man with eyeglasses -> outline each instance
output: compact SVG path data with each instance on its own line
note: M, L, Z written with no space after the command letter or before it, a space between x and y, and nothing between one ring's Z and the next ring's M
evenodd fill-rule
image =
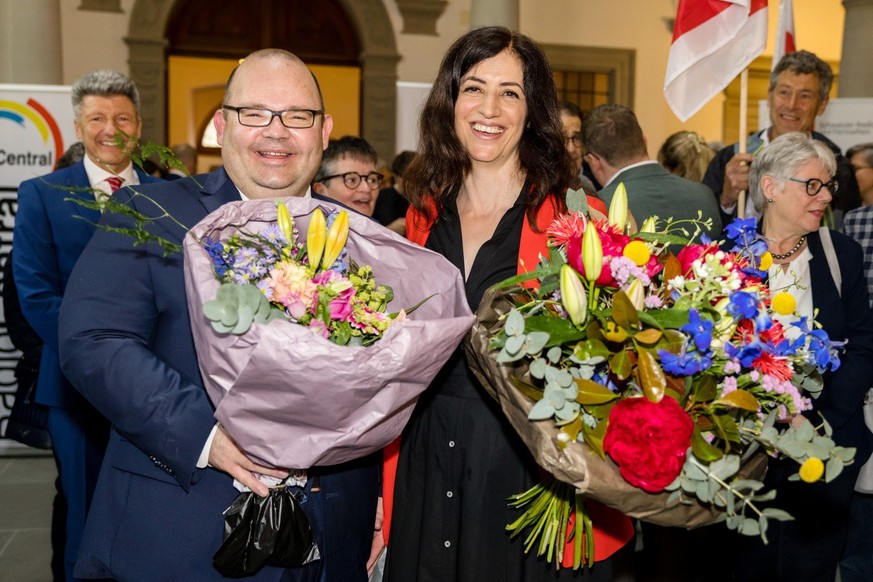
M113 425L110 442L85 530L76 572L79 577L127 580L223 580L211 560L224 539L224 511L236 498L235 479L262 497L269 492L255 474L284 478L289 472L263 466L249 459L213 417L214 409L202 385L190 327L181 254L166 256L153 243L134 247L130 237L98 229L71 276L60 322L61 363L74 384ZM187 229L224 204L239 200L311 195L309 185L318 168L332 127L315 77L300 59L284 50L268 49L250 54L229 77L222 108L213 115L224 166L212 173L136 189L141 196L123 190L121 200L157 220L148 223L156 235L180 243ZM323 557L302 568L264 567L250 579L334 582L364 582L376 518L379 471L378 459L368 458L329 468L311 470L300 499ZM128 218L108 213L102 220L110 227L132 227ZM178 222L160 218L165 211Z
M746 153L739 153L738 144L733 144L720 150L710 163L702 182L714 192L719 205L723 221L726 225L736 216L739 192L749 190L749 167L756 153L780 135L796 131L811 134L813 138L826 144L836 154L838 167L836 177L840 187L840 195L832 201L831 206L836 210L833 226L838 227L842 213L858 206L858 186L847 159L842 155L839 147L823 135L813 130L816 117L825 112L829 99L829 94L833 80L833 73L830 66L811 52L801 50L784 55L771 74L767 100L771 125L749 136L746 145ZM745 208L746 216L756 216L752 204L747 203Z
M590 167L585 160L582 136L583 115L581 109L575 104L569 101L561 101L559 105L565 147L574 165L574 172L580 183L571 186L577 189L581 188L589 195L595 195L601 187L592 173Z
M338 140L331 142L325 151L321 164L313 182L312 188L314 192L339 202L367 216L372 216L378 195L384 176L376 171L378 154L367 141L361 138L352 136L344 136Z

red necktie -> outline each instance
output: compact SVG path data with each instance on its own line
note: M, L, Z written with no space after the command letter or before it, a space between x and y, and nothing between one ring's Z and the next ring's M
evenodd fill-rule
M121 177L115 176L110 176L105 180L110 184L111 192L115 192L117 190L121 187L123 181Z

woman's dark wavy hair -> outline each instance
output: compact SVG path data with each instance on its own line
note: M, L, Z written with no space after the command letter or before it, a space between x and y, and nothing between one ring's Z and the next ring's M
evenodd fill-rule
M466 33L451 46L444 58L420 117L420 143L417 154L404 175L404 186L411 205L431 220L438 216L450 191L459 186L472 167L469 157L456 134L454 126L454 108L459 92L461 78L475 65L508 49L519 58L522 65L524 90L527 107L527 116L519 147L519 166L526 174L526 198L524 202L530 222L536 228L535 213L549 193L557 194L562 205L566 190L573 177L573 166L564 145L557 92L549 63L538 45L528 37L503 27L484 27ZM430 197L435 203L435 208L427 201Z

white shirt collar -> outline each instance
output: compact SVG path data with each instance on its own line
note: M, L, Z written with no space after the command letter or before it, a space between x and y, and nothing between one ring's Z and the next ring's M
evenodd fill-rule
M102 191L108 195L112 193L111 187L106 179L116 175L123 179L122 186L138 185L140 183L138 175L134 170L132 163L128 163L127 167L116 174L110 172L94 163L87 155L84 158L84 167L91 187Z
M302 198L311 198L311 186L306 188L307 189ZM237 188L242 200L247 201L251 199L243 193L239 188Z

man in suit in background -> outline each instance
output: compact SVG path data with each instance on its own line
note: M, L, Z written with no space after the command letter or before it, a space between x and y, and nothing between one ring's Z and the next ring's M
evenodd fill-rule
M58 318L62 299L71 271L94 231L100 212L64 199L74 197L92 201L109 195L123 183L133 185L155 181L134 167L126 153L121 132L134 139L140 136L139 92L133 82L119 72L103 70L93 72L76 81L72 88L75 130L84 145L85 157L69 167L41 177L25 181L19 187L13 243L13 268L23 314L44 343L37 387L37 402L49 406L48 422L67 506L65 561L66 578L70 579L108 436L108 423L73 387L61 372L59 363ZM77 188L94 190L73 192Z
M662 220L671 217L675 220L696 220L700 211L702 220L712 219L711 228L703 231L712 238L718 238L722 227L717 206L711 191L703 185L679 177L669 172L657 162L649 159L646 142L641 128L634 113L626 107L618 105L602 105L593 109L588 115L583 131L583 141L587 158L596 179L605 186L598 194L608 208L618 184L624 183L628 197L628 207L636 222L641 225L647 218L656 215Z
M237 496L234 478L262 497L268 490L254 473L284 478L288 472L260 466L249 459L214 418L214 408L203 387L191 331L181 254L165 256L155 243L133 248L132 239L103 229L94 236L73 274L61 314L62 366L78 388L112 423L110 441L85 533L77 569L80 575L128 580L221 580L211 558L223 541L223 512ZM205 176L139 188L144 197L119 196L143 212L159 215L158 204L176 219L155 221L148 227L165 239L181 242L186 230L222 205L232 201L310 195L309 184L317 171L332 125L315 78L298 57L279 49L266 49L249 55L229 77L222 108L213 116L224 166ZM323 559L297 569L263 568L252 579L339 582L364 582L374 527L379 484L378 461L372 457L337 466L310 470L302 502ZM103 221L113 226L130 224L123 216L106 215Z

